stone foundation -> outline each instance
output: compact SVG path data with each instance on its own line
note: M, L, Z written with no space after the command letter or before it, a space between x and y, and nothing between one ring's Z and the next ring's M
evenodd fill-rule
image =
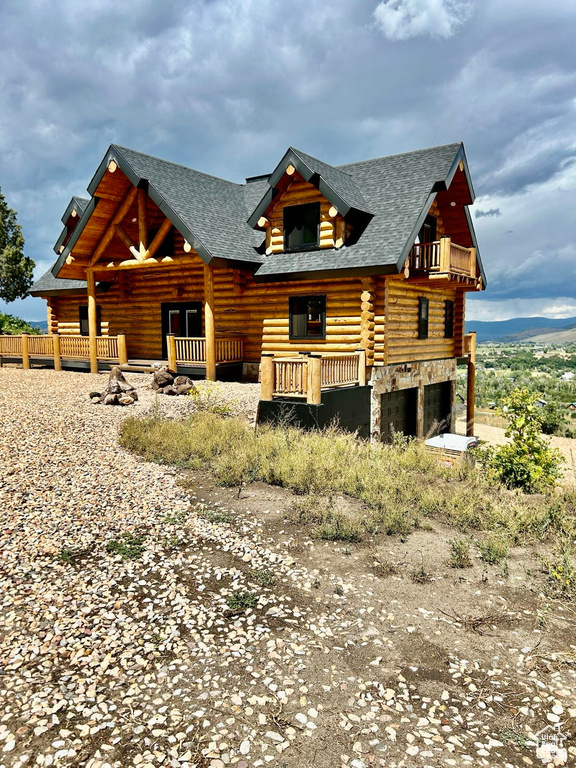
M382 394L408 388L418 388L417 423L417 433L419 437L423 437L424 426L424 387L431 384L437 384L448 381L452 383L451 401L453 412L454 405L457 362L455 358L373 367L370 383L372 387L371 408L371 431L372 439L380 440L380 432L381 416L380 407ZM451 422L454 423L454 415Z

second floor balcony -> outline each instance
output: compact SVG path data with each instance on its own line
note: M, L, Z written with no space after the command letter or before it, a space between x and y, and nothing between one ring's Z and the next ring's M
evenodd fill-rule
M410 276L426 276L432 279L446 279L451 280L455 279L468 282L476 282L478 278L476 258L476 249L472 247L468 248L452 242L450 238L444 237L439 240L426 243L414 243L408 261L408 268Z

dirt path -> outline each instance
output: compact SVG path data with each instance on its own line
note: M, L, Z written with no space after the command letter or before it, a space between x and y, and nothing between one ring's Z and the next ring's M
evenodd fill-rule
M289 492L256 484L237 497L237 490L217 488L202 472L189 479L190 489L181 487L177 471L144 462L117 447L117 429L127 410L90 404L85 394L103 381L86 374L0 369L0 558L1 674L0 767L35 765L110 768L165 766L185 768L334 767L520 766L536 763L533 734L550 723L562 722L572 757L576 756L574 637L573 607L547 598L536 553L515 549L506 572L478 561L463 573L448 568L449 539L458 534L439 525L413 534L405 544L394 536L347 546L310 539L286 518L293 500ZM154 403L142 377L135 377L142 399L131 411L140 414ZM239 592L252 594L256 603L244 612L230 608L230 598ZM466 616L487 617L482 634L466 629ZM159 402L166 413L189 405ZM425 564L427 579L411 578ZM118 551L139 556L125 560Z

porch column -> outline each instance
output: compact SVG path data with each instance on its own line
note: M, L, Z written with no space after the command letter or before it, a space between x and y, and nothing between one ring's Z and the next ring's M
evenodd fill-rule
M476 358L476 331L465 335L465 350L468 356L467 387L467 413L466 436L474 436L475 402L475 380Z
M216 381L216 353L215 334L214 311L214 285L213 268L209 265L204 265L204 308L206 349L206 379L212 381Z
M87 278L88 310L89 344L90 369L91 373L98 373L97 344L97 314L96 297L95 276L93 270L87 270L86 274Z

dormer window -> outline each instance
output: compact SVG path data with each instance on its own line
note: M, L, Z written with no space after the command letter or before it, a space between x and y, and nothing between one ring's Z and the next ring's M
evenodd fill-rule
M311 203L301 205L284 207L283 212L284 240L284 251L290 251L306 250L319 247L320 214L320 203Z

